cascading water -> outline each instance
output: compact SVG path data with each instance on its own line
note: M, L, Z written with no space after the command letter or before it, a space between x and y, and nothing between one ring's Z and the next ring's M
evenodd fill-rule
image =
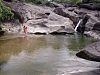
M77 29L82 21L82 19L80 19L76 26L74 30L75 30L76 33L77 31Z

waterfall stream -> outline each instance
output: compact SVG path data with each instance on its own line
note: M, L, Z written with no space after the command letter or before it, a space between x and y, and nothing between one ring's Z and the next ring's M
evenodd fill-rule
M77 31L77 29L82 21L82 19L80 19L76 26L74 30L75 30L76 33Z

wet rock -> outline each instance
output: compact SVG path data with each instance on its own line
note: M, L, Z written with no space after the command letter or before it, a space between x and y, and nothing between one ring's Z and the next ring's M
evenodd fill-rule
M100 62L100 41L95 43L94 43L86 47L76 54L77 56L88 60Z
M77 31L81 33L82 34L83 34L85 30L85 26L89 18L89 16L87 15L85 15L80 24L78 28L77 27Z
M84 9L82 8L80 10L79 9L75 9L75 11L76 13L79 14L78 16L81 18L84 19L84 17L85 15L89 16L89 18L88 21L86 22L86 24L85 24L85 31L91 31L96 23L100 22L100 19L99 19L100 17L99 17L99 11L92 11L92 10L87 10L87 9ZM94 15L98 15L98 17ZM82 14L79 14L79 13L82 13ZM81 15L80 17L79 15Z

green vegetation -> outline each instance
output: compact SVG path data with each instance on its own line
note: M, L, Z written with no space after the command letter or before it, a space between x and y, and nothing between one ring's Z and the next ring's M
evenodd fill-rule
M14 14L12 13L10 8L6 6L2 3L2 0L0 0L0 20L1 22L9 20L13 18Z

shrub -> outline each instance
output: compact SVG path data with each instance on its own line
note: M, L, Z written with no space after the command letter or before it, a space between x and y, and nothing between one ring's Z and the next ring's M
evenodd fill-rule
M12 13L10 8L6 6L2 3L2 0L0 0L0 20L1 22L9 20L13 18L14 14Z

